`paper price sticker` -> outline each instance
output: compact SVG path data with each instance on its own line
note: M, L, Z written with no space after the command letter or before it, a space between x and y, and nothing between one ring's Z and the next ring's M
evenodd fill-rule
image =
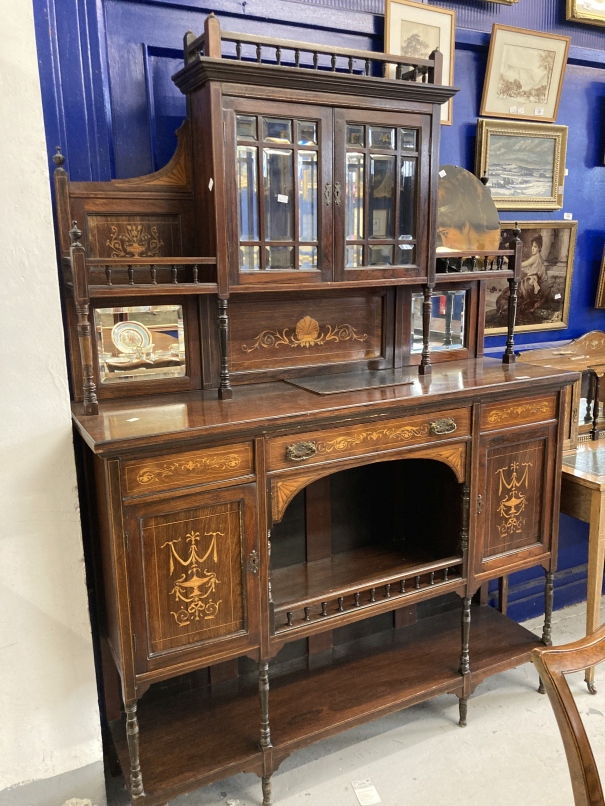
M565 221L566 220L572 220L573 218L572 213L564 213L563 217Z
M517 112L517 107L516 105L514 106L510 106L509 109L509 113L514 114Z
M517 112L519 114L525 114L525 110L524 107L518 107Z
M565 167L564 174L566 176L570 175L569 174L569 170L566 168Z
M290 198L286 195L282 194L278 194L277 197L277 202L287 204L289 199Z
M440 178L444 178L447 174L448 173L444 170L440 170L439 172L439 176Z
M545 112L544 108L542 107L535 107L535 109L534 111L536 116L544 116Z
M554 295L554 299L556 300L561 298L562 295L559 293L558 293Z
M371 783L370 779L363 779L365 780L353 781L352 785L360 805L361 806L372 806L375 804L379 804L382 802L375 787Z
M213 178L210 178L208 185L209 191L212 191L214 183Z

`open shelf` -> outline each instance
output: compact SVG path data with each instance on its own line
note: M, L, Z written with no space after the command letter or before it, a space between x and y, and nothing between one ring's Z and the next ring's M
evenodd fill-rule
M296 749L357 725L446 692L461 695L463 679L459 673L461 612L456 610L428 618L396 632L383 648L360 653L357 643L348 644L334 664L318 670L301 672L284 676L271 685L269 696L269 717L275 758L280 762ZM207 698L200 693L190 692L165 700L146 703L142 700L139 707L141 764L147 797L144 803L160 804L180 793L242 771L261 773L261 754L259 749L260 711L257 691L227 697ZM471 680L473 684L494 673L527 662L532 649L541 644L536 636L490 607L483 606L472 609L470 640ZM129 767L124 719L110 724L122 768L127 776Z
M308 628L310 624L342 617L344 613L357 612L360 618L368 615L360 613L370 608L383 610L400 606L399 600L405 599L405 604L420 597L429 588L431 597L456 587L462 582L462 556L454 556L437 560L424 553L404 556L397 544L367 546L338 554L325 559L288 566L273 571L271 575L274 610L275 632L279 633Z

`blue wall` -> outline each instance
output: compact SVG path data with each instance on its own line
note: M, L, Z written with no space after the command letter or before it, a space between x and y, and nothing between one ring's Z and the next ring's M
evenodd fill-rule
M182 65L182 39L186 29L201 33L205 16L214 10L225 29L372 50L383 49L383 0L242 0L33 0L49 157L60 144L72 180L99 180L140 175L157 169L167 162L175 147L174 132L185 114L185 100L169 78ZM473 171L476 129L491 27L494 22L570 35L572 42L557 123L569 126L564 210L551 213L502 213L502 220L560 219L569 211L579 223L568 329L519 335L517 344L573 338L592 329L605 329L605 312L593 308L605 238L605 28L565 22L565 0L520 0L514 7L481 0L433 0L436 5L457 10L455 84L461 89L454 102L454 126L442 128L442 163L456 163ZM587 526L562 516L556 607L585 597ZM511 579L511 598L514 616L531 615L541 606L541 586L536 586L535 571ZM491 337L485 347L503 344L503 337Z

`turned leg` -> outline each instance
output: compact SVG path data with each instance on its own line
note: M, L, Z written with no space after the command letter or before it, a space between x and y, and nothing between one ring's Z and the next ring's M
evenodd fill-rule
M605 558L605 506L603 506L603 493L599 490L592 490L590 501L590 525L588 544L588 568L586 622L586 634L589 635L597 629L600 623L600 614L601 596ZM585 679L590 694L596 694L595 677L595 666L586 669Z
M130 787L131 797L134 799L144 796L143 783L139 755L139 729L138 720L136 715L137 705L136 701L125 705L126 717L126 730L130 762Z
M269 685L268 662L261 662L259 669L259 690L261 713L260 744L263 754L264 773L262 779L263 806L270 806L272 793L271 780L271 750L272 746L271 742L269 718Z
M459 673L464 676L470 674L470 655L469 646L470 634L471 612L471 597L465 597L463 600L462 623L462 644ZM460 727L465 727L467 723L467 714L468 696L463 696L459 698L459 723Z
M554 571L547 571L545 581L545 614L543 630L541 641L547 646L552 646L552 620L554 589Z

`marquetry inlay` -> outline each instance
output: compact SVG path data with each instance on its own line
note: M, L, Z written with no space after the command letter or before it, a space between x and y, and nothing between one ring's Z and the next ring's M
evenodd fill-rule
M170 550L170 576L174 576L176 570L177 576L170 594L174 599L177 609L170 611L178 627L186 627L194 621L215 619L222 601L215 596L216 588L221 583L212 567L218 563L217 538L226 536L221 531L205 532L204 538L210 538L209 544L206 550L200 546L200 533L193 530L186 535L187 548L183 557L176 546L183 541L181 537L164 543L161 547Z
M349 324L344 324L333 326L327 325L322 329L316 320L308 315L298 321L292 334L290 335L290 329L286 327L283 331L273 330L262 330L251 345L242 344L242 350L248 354L260 348L264 349L277 348L283 345L293 348L310 348L320 346L329 342L354 341L365 342L368 338L368 334L358 335L356 329Z
M550 396L543 398L536 398L506 403L495 403L485 406L482 416L482 430L489 430L508 425L523 424L543 420L548 420L554 418L556 411L556 400L554 396Z
M527 494L530 471L533 465L531 462L522 462L514 461L510 464L496 469L499 500L497 504L497 511L500 517L500 521L497 525L498 531L502 537L515 533L522 533L526 520L524 513L527 503Z
M133 224L124 224L121 230L113 224L110 229L110 237L105 244L111 248L111 257L117 258L132 257L138 258L143 257L155 257L160 256L160 250L164 244L160 237L156 226L147 227L142 224L137 223Z

